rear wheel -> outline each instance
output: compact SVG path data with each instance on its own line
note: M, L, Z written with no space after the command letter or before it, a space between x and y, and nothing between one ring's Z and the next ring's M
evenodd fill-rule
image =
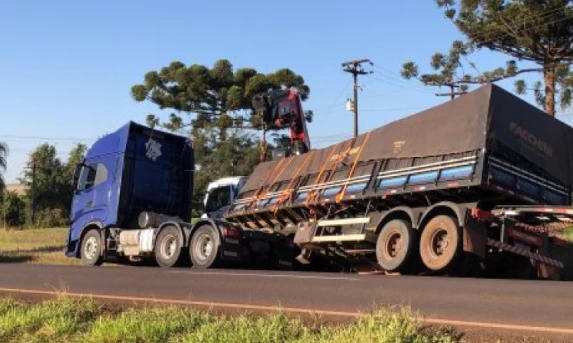
M168 226L161 230L155 242L154 252L157 263L162 267L173 267L179 264L181 260L182 244L180 232L175 226Z
M91 229L83 237L81 246L80 255L82 264L88 266L98 266L103 263L102 246L102 240L100 230L95 229Z
M194 232L189 246L190 250L190 255L193 268L204 269L215 267L219 261L219 238L214 230L209 226L205 225L200 227Z
M378 237L376 247L376 253L378 264L385 270L391 272L403 272L408 266L412 255L416 248L416 233L412 228L410 223L402 220L397 219L391 221L384 225Z
M445 215L439 215L429 221L423 230L420 240L420 256L425 266L432 271L449 271L455 267L462 250L462 234L461 229L457 224L453 217Z

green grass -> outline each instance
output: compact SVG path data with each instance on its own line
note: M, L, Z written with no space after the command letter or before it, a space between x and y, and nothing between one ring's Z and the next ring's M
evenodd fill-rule
M450 330L426 327L422 323L419 317L406 310L396 311L380 311L366 317L355 323L344 325L328 325L316 319L311 322L289 317L284 314L277 314L266 317L257 317L247 314L225 316L188 309L173 307L145 307L109 310L91 301L79 301L66 298L32 305L25 304L9 299L0 299L0 342L13 343L20 342L43 343L83 342L88 343L176 343L243 342L247 343L288 342L306 343L347 342L365 343L370 342L436 343L459 342L460 335Z
M64 251L68 230L67 228L51 228L49 229L0 230L0 262L21 262L39 264L76 264L80 261L65 256Z
M561 233L559 235L560 237L572 243L573 243L573 227L570 227L566 229Z

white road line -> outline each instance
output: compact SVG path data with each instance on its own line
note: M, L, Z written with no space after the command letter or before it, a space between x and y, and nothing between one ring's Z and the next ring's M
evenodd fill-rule
M78 298L140 302L177 305L198 306L202 307L241 310L267 311L302 314L306 314L356 318L365 317L368 313L305 309L303 308L272 306L229 303L206 302L174 299L166 299L113 295L81 293L63 292L40 290L33 290L6 288L0 288L0 292L57 296L66 296ZM545 327L520 325L486 322L468 321L428 318L421 319L429 324L501 329L507 330L531 332L561 334L573 335L573 328Z
M358 281L358 278L346 277L328 277L305 275L279 274L242 273L215 272L206 272L184 271L166 271L166 273L178 274L195 275L202 275L225 276L240 276L251 277L274 278L304 279L330 280Z

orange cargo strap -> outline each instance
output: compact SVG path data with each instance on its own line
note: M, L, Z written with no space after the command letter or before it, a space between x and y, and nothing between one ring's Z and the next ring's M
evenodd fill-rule
M267 188L265 192L260 194L255 200L254 198L253 204L256 203L256 202L267 194L278 179L284 172L289 165L294 160L295 156L293 156L287 159L290 160L285 164L280 172L274 177L272 181Z
M341 143L338 143L333 149L330 154L322 168L321 172L319 174L315 180L314 185L318 184L325 170L327 165L330 164L335 148ZM314 190L309 193L309 195L306 200L304 205L308 207L308 206L313 200L314 202L316 198L319 193L318 191ZM334 160L336 161L334 164L335 167L339 164L342 159L344 155L343 153L345 150L346 145L343 145L341 151L340 149L339 156ZM348 141L349 146L351 145L353 140ZM328 177L325 181L326 182L328 181Z
M341 191L336 197L336 202L339 203L344 198L346 190L347 190L348 184L354 173L360 157L364 147L365 147L368 141L371 134L371 130L367 135L358 152L354 162L348 176L346 181Z
M316 185L319 181L323 174L333 155L340 143L337 143L337 144L333 146L325 162L321 168L320 172L318 174L313 183L313 185ZM309 191L309 193L306 200L305 199L304 205L307 206L311 200L312 194L313 196L314 191Z
M280 161L273 169L270 173L269 172L265 178L265 179L253 194L251 200L248 205L245 209L245 211L247 207L251 207L253 203L257 201L259 195L262 191L266 182L270 179L273 174L274 176L276 172L284 162L287 159L285 158L280 160Z
M306 159L301 164L295 173L293 177L279 198L272 211L276 214L276 212L279 207L285 200L289 199L292 195L291 191L291 187L295 180L311 158L315 151L314 150L310 152L307 155Z

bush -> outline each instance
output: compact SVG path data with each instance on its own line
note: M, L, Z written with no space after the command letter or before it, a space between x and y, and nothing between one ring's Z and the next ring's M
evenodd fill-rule
M7 227L17 227L21 226L25 224L25 217L26 205L24 201L17 193L13 192L5 191L0 212L1 218L4 223Z
M35 227L43 228L62 227L67 226L67 222L68 220L62 209L58 208L48 208L40 210L36 215Z

